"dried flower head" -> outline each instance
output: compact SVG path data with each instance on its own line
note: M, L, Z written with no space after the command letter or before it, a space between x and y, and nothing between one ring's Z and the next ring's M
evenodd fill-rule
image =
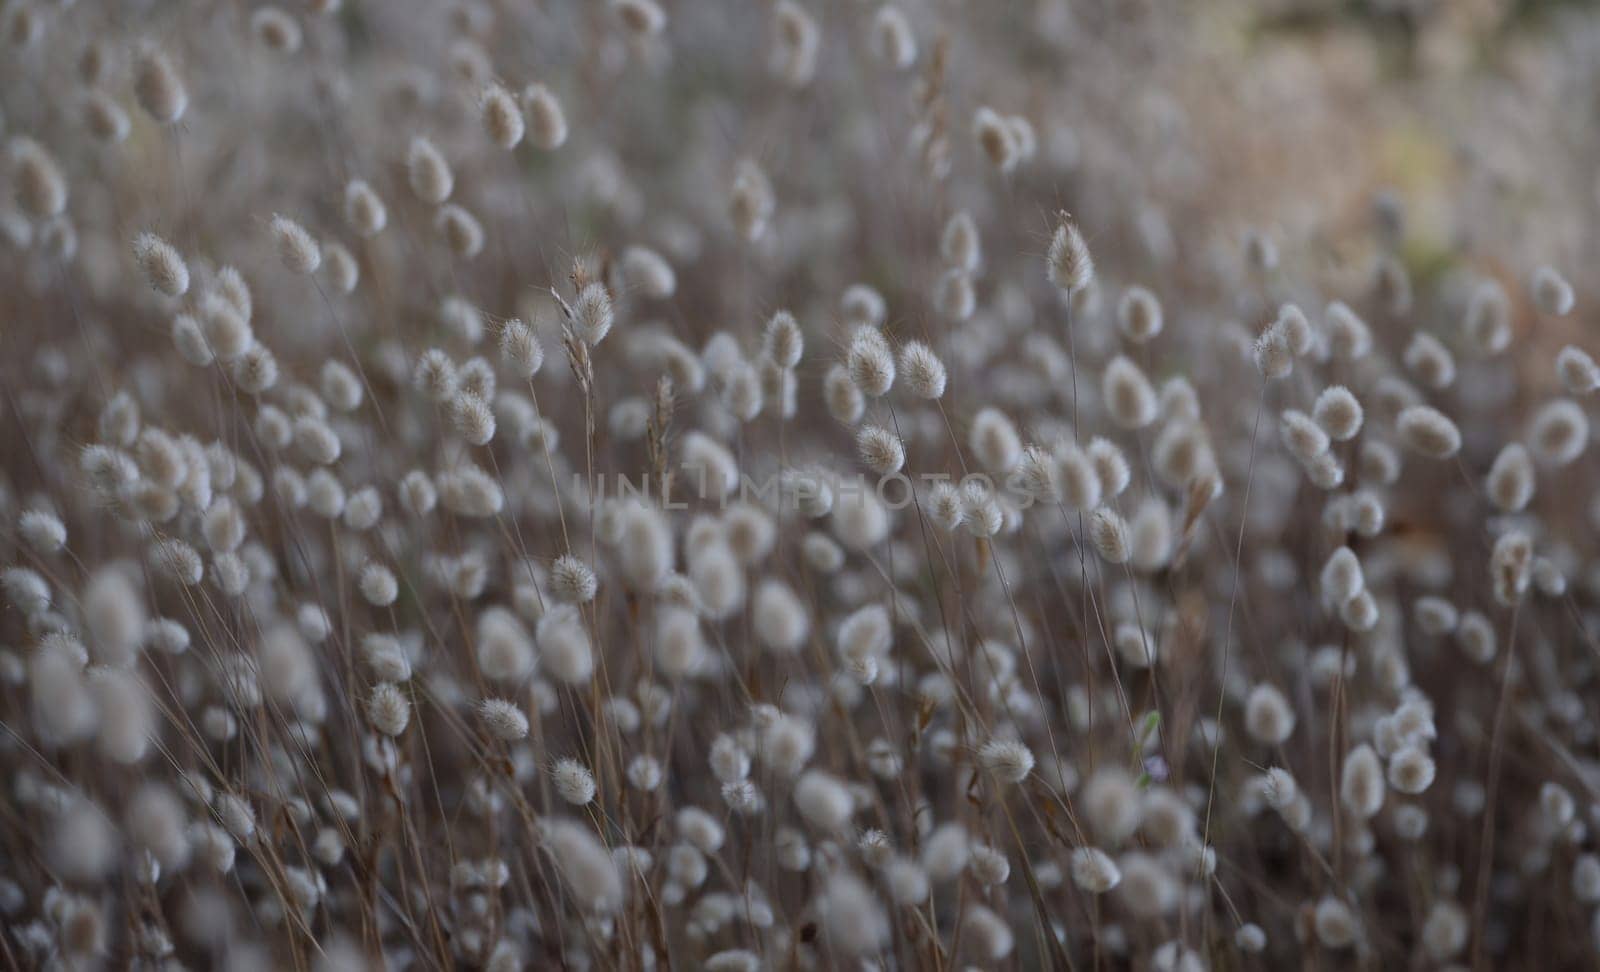
M1052 237L1046 258L1048 275L1050 282L1070 295L1083 290L1089 286L1094 276L1094 264L1077 224L1063 212L1059 218L1057 227Z

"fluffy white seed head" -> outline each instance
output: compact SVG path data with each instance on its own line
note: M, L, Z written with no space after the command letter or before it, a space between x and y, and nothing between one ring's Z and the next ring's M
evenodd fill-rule
M177 538L167 538L158 541L150 547L149 562L153 569L182 585L191 587L199 584L204 574L203 560L191 545Z
M1462 327L1465 340L1479 355L1495 355L1509 347L1513 335L1510 302L1501 286L1493 281L1484 281L1476 288L1469 301Z
M1459 613L1454 604L1442 597L1430 595L1418 598L1413 607L1413 614L1419 627L1426 633L1432 635L1446 635L1456 630L1459 620Z
M984 744L977 753L979 764L1001 781L1014 784L1021 783L1032 771L1036 761L1033 753L1021 743L1011 739L995 739Z
M917 44L911 24L902 10L892 4L886 4L878 9L873 19L870 40L873 52L888 66L897 70L905 70L915 62L917 55Z
M423 202L434 205L441 205L451 196L455 184L454 175L449 163L431 140L421 135L411 138L407 152L406 163L408 183L415 196Z
M1129 358L1119 355L1107 364L1102 380L1102 391L1106 409L1113 421L1123 428L1134 429L1144 428L1159 416L1159 398L1142 369Z
M1037 445L1029 445L1023 451L1016 468L1016 484L1031 501L1052 504L1060 500L1060 493L1057 481L1057 463L1055 457Z
M1319 942L1326 948L1336 950L1347 949L1354 945L1360 935L1360 926L1354 911L1343 901L1330 895L1319 900L1313 912L1313 929Z
M1009 925L996 912L982 905L977 905L968 909L962 920L962 933L981 957L992 962L999 962L1011 954L1015 945L1015 936Z
M841 780L820 770L808 770L801 774L794 787L794 803L802 818L814 829L827 833L840 833L846 829L854 812L854 801L849 789Z
M709 763L716 778L723 783L737 782L746 779L751 772L752 764L750 753L731 735L721 734L713 741L709 755Z
M1255 341L1252 350L1254 365L1265 379L1283 379L1292 373L1294 356L1291 346L1288 328L1280 320L1268 325Z
M115 763L130 764L139 762L147 755L158 728L154 706L148 689L134 672L107 668L97 668L89 670L88 681L99 716L99 730L96 740L96 747L101 756Z
M1140 852L1131 852L1123 855L1119 863L1123 878L1117 889L1120 904L1138 919L1153 920L1171 912L1178 904L1179 888L1168 866L1154 856Z
M729 212L736 231L743 240L753 243L764 235L773 216L776 202L772 187L764 171L753 161L746 159L740 161L736 167L729 197Z
M531 378L540 371L544 362L544 350L542 344L531 328L520 320L513 319L506 322L501 331L499 345L502 357L508 365L515 369L519 377Z
M1070 860L1071 879L1079 888L1092 894L1103 894L1116 888L1121 880L1121 872L1113 858L1104 851L1094 847L1079 847L1072 852Z
M597 792L595 779L590 769L571 757L562 757L557 760L551 770L551 781L558 795L563 800L572 805L582 806L592 802Z
M1548 266L1541 266L1535 270L1531 282L1531 289L1535 304L1542 313L1554 316L1564 316L1572 310L1575 301L1572 287L1558 271Z
M615 860L589 827L576 821L560 819L542 821L540 827L544 843L552 856L564 887L583 910L596 913L609 913L622 903L624 892L622 873Z
M1587 352L1569 344L1561 349L1556 358L1557 374L1568 393L1574 395L1587 395L1600 388L1600 367Z
M579 338L592 347L598 345L610 332L615 320L615 313L610 293L601 283L589 283L580 291L573 305L573 326Z
M821 31L814 17L803 7L792 0L782 0L774 9L770 61L775 73L786 84L793 88L800 88L809 84L815 76Z
M401 504L406 511L417 517L425 516L433 510L437 502L438 496L434 482L421 470L411 470L402 477L398 490Z
M1279 745L1288 739L1296 724L1295 712L1280 690L1273 686L1262 683L1253 688L1246 702L1246 728L1252 738L1269 745Z
M1071 295L1088 287L1094 276L1094 264L1085 241L1076 223L1062 213L1046 254L1047 276L1053 285Z
M570 685L588 684L595 670L595 661L592 643L582 618L574 608L567 607L563 610L550 610L539 621L536 634L542 668L558 681Z
M72 800L61 811L54 821L47 848L50 864L67 880L86 882L101 881L115 867L121 846L118 831L103 809L88 798L63 798Z
M315 238L299 223L283 215L275 215L271 221L271 232L280 258L286 267L295 273L306 274L314 273L321 264L322 259L320 247Z
M922 847L921 863L930 878L936 882L945 882L953 880L963 873L970 860L971 836L960 823L948 822L937 827L925 840Z
M271 389L276 385L279 375L279 370L276 358L269 349L260 344L253 344L231 363L231 373L234 381L242 391L254 395L259 395Z
M810 631L810 615L805 605L788 585L781 581L769 579L758 585L753 603L753 624L757 636L765 646L782 653L793 653L801 648Z
M1566 788L1555 782L1546 782L1540 786L1539 797L1539 809L1545 820L1553 830L1558 830L1569 825L1574 818L1576 811L1576 803L1571 794Z
M1413 302L1413 289L1410 276L1403 262L1396 257L1386 256L1380 258L1375 269L1373 288L1373 296L1387 312L1396 316L1406 314L1411 309Z
M1467 911L1459 904L1445 899L1434 903L1424 920L1421 931L1421 941L1430 958L1438 962L1446 962L1456 957L1466 948L1471 932L1471 926Z
M911 341L902 346L899 352L898 368L906 386L915 397L931 400L943 397L947 381L947 373L944 363L928 345L918 341Z
M364 179L355 179L346 184L343 199L343 213L347 224L359 237L370 238L381 232L387 225L387 209L383 200Z
M966 210L956 212L946 223L940 237L941 255L947 267L970 273L977 270L981 259L981 242L975 222Z
M1093 463L1100 480L1102 499L1108 500L1121 495L1131 482L1131 469L1121 449L1114 443L1102 437L1094 437L1087 446L1087 455Z
M23 512L18 521L18 531L28 545L36 552L42 554L51 554L59 552L65 547L67 539L67 530L61 519L55 513L45 510L34 509Z
M642 754L634 757L629 761L626 771L626 775L630 785L636 789L647 792L657 790L664 781L664 771L660 761L651 756Z
M619 264L623 285L628 293L655 300L669 299L676 292L677 282L676 274L671 264L657 251L644 246L632 245L623 250Z
M1268 942L1266 933L1260 926L1254 923L1246 923L1238 928L1234 935L1234 943L1244 954L1258 954L1264 951Z
M1128 340L1142 344L1150 341L1160 334L1163 328L1163 316L1160 302L1153 293L1144 287L1132 286L1126 291L1118 303L1117 318L1119 329Z
M1386 794L1384 770L1377 754L1369 744L1361 743L1346 755L1340 782L1340 800L1347 811L1357 818L1364 820L1375 816L1382 807Z
M727 496L737 488L739 481L739 469L732 453L712 438L697 431L687 434L682 443L682 469L695 495L717 499Z
M1367 632L1373 630L1380 618L1380 610L1376 600L1370 591L1364 590L1339 607L1339 618L1351 629L1358 632Z
M330 465L338 461L342 453L342 442L328 423L311 416L302 416L293 422L293 440L297 450L306 461L319 465Z
M1515 513L1524 510L1535 493L1536 476L1532 459L1527 449L1519 443L1512 442L1503 447L1494 460L1487 477L1487 491L1492 502L1501 510L1508 513Z
M140 52L136 59L134 69L134 92L139 105L152 119L161 124L173 124L182 118L189 104L189 97L184 83L165 53L152 47Z
M1083 512L1093 509L1100 504L1102 492L1102 479L1095 462L1086 451L1068 442L1056 454L1056 470L1054 478L1059 490L1061 500L1068 509Z
M1355 437L1361 429L1364 415L1360 402L1348 388L1336 385L1326 388L1318 397L1314 405L1313 415L1318 424L1336 441L1347 441Z
M534 146L545 151L552 151L564 145L568 136L568 124L560 101L546 85L534 83L527 86L523 91L522 100L527 122L527 138Z
M1433 407L1424 405L1414 405L1404 409L1398 416L1396 427L1402 441L1411 450L1429 458L1442 459L1451 457L1459 451L1461 444L1461 434L1455 423L1446 415Z
M988 106L980 106L974 113L972 127L973 135L979 147L992 165L1002 173L1010 173L1022 159L1022 149L1018 142L1016 130L1005 116ZM1052 282L1056 282L1054 274L1054 260L1052 260ZM1070 289L1058 283L1064 291Z
M863 394L874 397L882 396L888 392L896 377L895 359L887 340L874 330L861 329L856 332L848 348L845 363L851 383Z
M1415 794L1424 792L1432 783L1436 774L1436 767L1432 758L1418 745L1407 745L1392 755L1389 760L1387 775L1388 785L1400 793Z
M494 437L497 427L494 412L489 403L478 395L467 391L460 391L450 399L447 410L450 420L456 431L466 442L478 446L487 445Z
M934 291L933 302L940 312L952 321L961 322L968 320L976 309L976 293L971 275L966 271L955 267L945 271L937 280Z
M643 507L633 507L622 515L619 548L621 554L620 561L625 581L636 590L654 590L673 568L672 535L670 525L658 511ZM719 494L707 493L708 497Z
M1365 584L1360 560L1348 546L1342 546L1333 552L1324 564L1321 574L1321 588L1325 596L1336 605L1342 605L1353 599L1364 590Z
M446 203L440 207L435 216L435 227L453 254L462 259L472 259L482 251L485 238L481 223L470 211L454 203Z
M1296 458L1307 463L1327 453L1330 443L1330 436L1322 426L1305 413L1291 409L1284 412L1280 417L1280 434L1285 445Z
M410 721L410 701L399 687L393 683L381 682L373 687L367 702L367 716L373 727L379 732L392 737L402 735Z
M961 491L950 483L940 482L931 487L925 505L927 513L931 520L940 527L948 531L954 531L961 525L965 517L965 507Z
M84 96L80 110L84 126L96 139L109 144L121 143L126 139L131 129L131 121L127 113L119 103L103 92L91 91Z
M1463 653L1471 660L1484 666L1494 659L1497 649L1497 639L1494 627L1486 616L1476 611L1467 611L1462 614L1456 630L1456 640Z
M830 526L836 539L848 549L863 550L876 546L888 536L892 521L891 513L871 488L844 491L837 497L831 516Z
M299 23L285 11L276 7L260 7L252 14L250 22L251 30L257 41L267 50L278 55L287 56L298 52L302 43L302 33Z
M1308 318L1297 305L1291 303L1281 305L1272 326L1277 328L1286 343L1291 354L1296 357L1303 357L1311 353L1316 345L1316 336Z
M1490 573L1494 586L1495 597L1502 605L1511 606L1517 603L1529 587L1532 577L1533 549L1531 540L1525 532L1513 529L1500 536L1493 548L1490 561Z
M1369 490L1362 490L1351 495L1349 506L1350 521L1357 533L1362 537L1371 538L1378 536L1383 530L1386 517L1386 508L1376 494Z
M360 270L353 254L341 243L325 239L321 244L323 255L322 273L336 292L342 294L349 294L354 291L360 280Z
M100 714L97 701L90 691L83 674L82 660L75 655L70 645L57 646L46 642L29 658L27 674L34 730L47 742L58 745L76 742L93 734L98 726Z
M704 664L707 650L699 619L692 610L676 606L667 606L658 611L656 625L655 657L659 672L668 679L678 679L695 672Z
M1372 338L1370 327L1347 305L1336 300L1328 306L1325 313L1325 323L1330 352L1335 358L1346 361L1354 361L1364 357L1372 348Z
M985 845L973 846L972 857L968 868L973 877L986 887L993 887L1005 884L1011 874L1011 865L1005 855L995 848Z
M1105 767L1098 770L1091 776L1078 797L1078 804L1097 840L1109 846L1115 846L1128 839L1138 827L1140 812L1139 792L1132 777L1123 769L1115 767Z
M342 362L333 359L324 363L320 373L320 387L323 397L331 407L342 412L354 411L360 405L364 395L364 391L361 380L353 370Z
M829 412L835 420L846 425L853 425L860 421L866 407L865 396L853 380L847 365L835 363L827 372L824 381L824 397Z
M888 429L879 426L868 425L860 427L856 437L857 452L863 463L871 470L881 475L898 472L905 464L905 450L900 438Z
M822 930L829 947L844 955L867 955L878 952L889 942L892 927L887 913L872 887L848 871L841 869L828 878L816 902L816 909L821 918Z
M153 290L167 297L181 297L189 291L190 279L188 267L181 254L167 242L153 233L146 232L138 235L133 242L133 252L140 269Z
M887 305L883 296L874 288L865 284L858 283L847 286L840 299L840 313L845 322L852 325L867 325L878 327L884 323L887 313Z
M236 361L258 346L248 319L231 301L207 299L201 302L199 320L193 324L208 357L212 355L224 361ZM193 319L186 315L179 315L174 324L174 340L179 343L180 351L184 350L178 332L183 321ZM184 356L193 363L197 363L189 351Z
M523 139L526 127L522 110L513 95L503 86L495 84L486 88L480 96L479 107L483 127L490 140L500 148L508 150L515 148Z
M371 562L364 566L358 578L358 586L363 598L372 606L385 607L393 604L398 596L398 583L392 571L382 564Z
M492 608L479 615L476 628L475 648L479 667L485 678L495 681L511 683L520 681L532 671L535 659L534 642L526 628L516 616L501 608Z
M1277 246L1272 237L1262 230L1252 228L1244 235L1244 247L1246 263L1256 273L1270 273L1279 267L1279 256Z
M1272 767L1261 778L1261 793L1264 802L1273 809L1281 812L1290 807L1299 795L1299 788L1292 774L1281 767Z
M1531 420L1528 435L1528 447L1541 463L1557 467L1568 465L1579 457L1586 447L1589 435L1589 424L1587 416L1577 402L1569 399L1559 399L1543 405Z
M1402 354L1402 363L1421 383L1436 390L1447 388L1455 381L1456 365L1453 355L1439 339L1425 332L1416 332Z
M563 554L552 565L549 573L551 590L561 600L577 604L587 603L593 600L598 590L598 580L593 569L575 555Z
M1021 458L1022 444L1014 424L1004 412L995 408L984 408L974 416L968 443L972 453L983 466L996 472L1006 472L1016 467Z
M68 184L55 159L43 146L30 138L18 138L9 145L11 160L11 176L14 194L18 204L27 215L41 220L60 215L66 208L69 192Z
M1113 508L1101 506L1093 513L1089 522L1090 538L1096 550L1109 564L1120 564L1126 562L1130 555L1130 542L1129 531L1126 521Z

